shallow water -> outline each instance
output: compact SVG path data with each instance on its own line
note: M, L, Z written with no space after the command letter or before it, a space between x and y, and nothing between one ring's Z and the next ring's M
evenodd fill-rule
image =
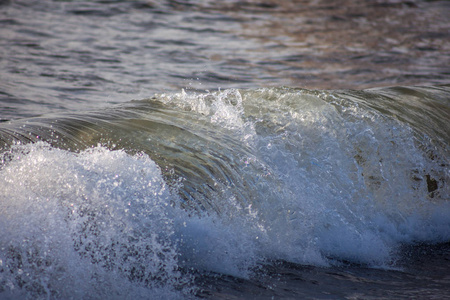
M194 298L235 299L445 298L449 296L450 203L449 198L450 69L449 6L448 1L371 1L367 2L283 1L47 1L0 1L0 158L0 299Z
M448 297L448 286L449 282L448 269L449 244L433 246L418 246L407 252L410 257L406 268L401 270L383 270L350 265L331 268L324 268L292 264L284 262L278 262L261 272L258 277L249 280L224 276L211 275L205 278L199 283L202 288L197 295L201 297L213 299L442 299Z

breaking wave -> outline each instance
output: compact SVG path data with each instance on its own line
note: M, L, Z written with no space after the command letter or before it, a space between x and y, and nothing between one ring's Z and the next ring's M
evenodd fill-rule
M0 170L0 295L46 298L156 297L183 298L195 295L195 279L198 273L213 272L247 278L260 266L274 260L284 260L295 263L327 266L348 262L383 268L393 268L404 244L449 242L450 238L449 170L450 90L448 86L430 87L398 87L357 91L323 91L283 88L164 94L96 111L52 115L0 123L1 166Z

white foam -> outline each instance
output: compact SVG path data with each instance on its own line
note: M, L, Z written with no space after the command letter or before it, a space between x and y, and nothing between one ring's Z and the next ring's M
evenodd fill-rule
M449 204L445 201L448 190L447 185L441 185L440 194L433 198L428 189L426 179L428 175L436 179L448 177L438 160L430 159L427 153L431 146L427 136L417 135L409 125L355 102L331 96L327 93L284 89L261 89L249 91L229 91L206 94L184 93L170 97L170 101L183 105L188 105L190 110L210 116L212 122L218 122L236 133L236 138L246 142L250 141L253 156L243 160L247 166L251 164L259 166L240 170L245 178L257 178L257 186L249 187L253 192L255 217L249 218L259 226L247 226L247 239L257 239L258 249L255 253L260 256L325 266L329 262L328 258L364 263L374 266L387 266L394 260L397 247L404 243L427 242L444 242L450 239ZM264 168L264 173L250 173L260 169ZM225 201L226 205L232 207L232 201ZM225 218L239 219L232 214ZM219 103L221 115L216 112Z
M166 298L172 299L189 297L194 289L191 275L182 273L179 268L218 272L246 278L256 262L255 244L245 227L247 220L245 216L239 217L232 223L215 215L194 216L178 207L180 200L166 185L158 167L146 154L129 155L122 151L111 151L101 146L77 153L52 148L44 143L13 146L11 151L3 156L3 165L0 171L0 270L0 285L4 291L3 296L10 294L14 297L25 295L29 297L44 298L51 295L61 298L107 297Z
M9 160L1 169L0 192L0 256L2 272L0 281L4 289L26 293L33 297L49 297L53 295L59 298L113 297L163 295L180 296L177 290L189 283L189 278L182 278L178 269L177 252L170 239L174 232L170 204L174 199L164 182L158 167L145 155L131 156L122 151L110 151L100 146L77 154L52 148L44 144L13 147Z

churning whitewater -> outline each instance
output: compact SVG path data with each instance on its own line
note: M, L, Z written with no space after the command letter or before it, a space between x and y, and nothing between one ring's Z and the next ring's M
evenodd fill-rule
M209 272L250 279L263 266L275 261L285 261L303 265L332 266L349 262L375 268L396 268L404 245L444 243L450 240L449 164L450 118L450 86L399 87L354 91L334 91L276 88L159 94L149 99L133 101L97 111L49 115L0 123L0 290L0 297L63 298L178 298L194 297L197 290L196 277Z

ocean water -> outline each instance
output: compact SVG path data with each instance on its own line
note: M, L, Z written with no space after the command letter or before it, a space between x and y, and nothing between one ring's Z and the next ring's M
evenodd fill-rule
M0 299L441 299L450 298L450 169L450 66L449 3L445 1L339 1L332 4L326 1L10 1L0 3Z

